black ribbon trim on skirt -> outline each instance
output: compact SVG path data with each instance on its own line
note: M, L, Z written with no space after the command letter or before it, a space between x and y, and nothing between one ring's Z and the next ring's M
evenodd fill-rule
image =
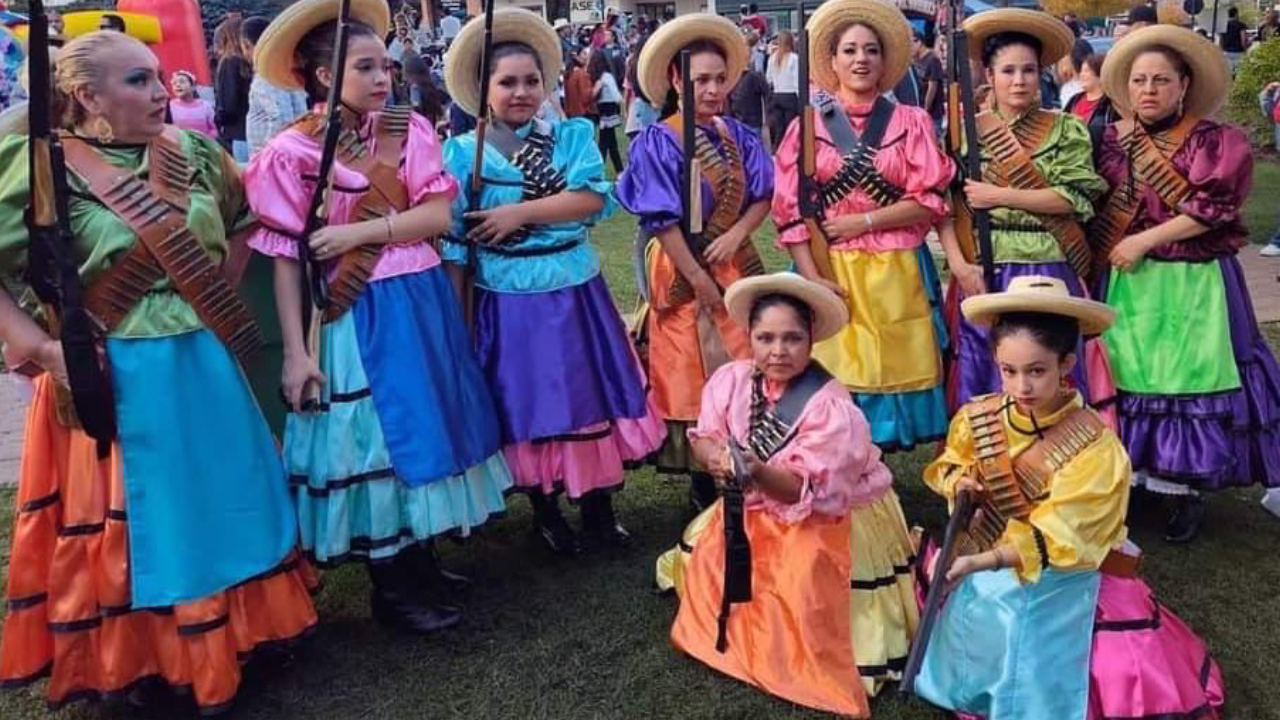
M57 537L69 537L91 535L105 531L105 521L103 522L73 525L61 527L57 531Z
M553 442L593 442L607 438L612 434L613 430L612 425L600 430L582 433L570 433L540 438L532 440L533 445L547 444Z
M877 677L886 675L890 673L900 673L905 670L907 662L907 657L903 656L901 657L889 658L885 664L875 665L858 665L857 668L860 676L869 677Z
M272 578L276 576L294 571L298 569L300 562L296 555L292 558L279 564L273 568L236 583L230 589L240 588L249 584Z
M1132 717L1109 717L1099 718L1099 720L1197 720L1209 716L1213 710L1207 700L1206 702L1187 712L1162 713Z
M179 625L177 629L180 636L189 636L203 634L223 627L227 625L229 621L229 615L225 614L211 620L193 624Z
M1050 561L1046 539L1042 531L1038 528L1032 526L1032 532L1038 554L1040 558L1042 568L1046 568L1050 567Z
M341 565L355 558L363 559L372 562L390 561L392 557L375 559L367 556L373 551L395 546L406 539L416 539L411 529L403 528L398 534L378 539L374 539L367 537L354 537L350 539L350 547L347 552L322 560L317 557L313 550L306 552L316 565L322 568L333 568Z
M125 510L109 509L107 512L106 517L108 520L126 522L128 518Z
M23 597L14 598L7 600L7 606L9 611L13 611L26 609L37 606L47 601L48 597L48 592L39 593Z
M60 491L55 490L53 493L24 503L19 509L19 513L34 512L56 504L60 501Z
M52 674L53 662L51 659L44 667L29 675L15 678L0 680L0 690L7 690L18 689L29 685Z
M306 475L291 475L289 479L290 484L306 488L308 495L314 498L323 498L334 492L344 490L361 483L395 477L394 468L385 468L378 470L370 471L334 480L328 481L324 487L314 487L310 485Z
M1134 620L1102 621L1095 623L1094 633L1103 632L1123 632L1149 630L1156 630L1161 627L1160 618L1160 604L1153 599L1153 614L1148 618Z
M871 580L857 580L851 579L849 587L853 590L875 590L884 587L890 587L897 584L900 576L910 574L916 562L915 556L910 556L905 565L892 565L893 575L876 577Z

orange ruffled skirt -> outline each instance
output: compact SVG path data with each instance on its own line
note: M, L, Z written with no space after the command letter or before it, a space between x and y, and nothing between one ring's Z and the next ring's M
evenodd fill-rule
M94 441L79 430L67 429L56 420L52 383L47 375L37 378L33 401L28 411L7 583L8 612L0 639L0 688L19 687L49 676L48 698L51 705L122 694L138 681L157 677L173 687L189 688L202 711L215 711L233 700L241 680L241 666L256 648L297 638L315 626L317 617L308 591L318 584L313 569L294 553L278 567L211 596L169 608L131 610L127 521L120 446L114 445L108 458L98 459Z

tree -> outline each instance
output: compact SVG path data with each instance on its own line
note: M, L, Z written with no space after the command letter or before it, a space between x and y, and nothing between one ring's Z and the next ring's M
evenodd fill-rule
M1274 39L1265 42L1245 56L1237 66L1235 78L1224 113L1227 120L1244 128L1248 131L1255 145L1263 147L1273 146L1273 119L1262 114L1258 98L1260 92L1268 83L1280 80L1280 39Z
M1072 13L1081 18L1104 17L1126 11L1135 4L1131 0L1040 0L1043 9L1055 16L1061 17L1067 13Z

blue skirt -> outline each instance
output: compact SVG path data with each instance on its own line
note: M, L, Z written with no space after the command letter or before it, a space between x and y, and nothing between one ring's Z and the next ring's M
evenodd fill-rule
M353 556L380 559L390 557L412 543L446 533L463 535L505 509L503 494L513 482L500 452L498 427L492 403L472 351L451 286L442 267L371 283L350 311L322 328L321 369L328 379L321 392L322 413L288 415L285 436L285 459L295 491L303 546L320 564L335 564Z
M129 564L133 608L166 607L208 596L278 566L296 543L296 521L279 455L269 429L235 360L211 331L201 330L173 336L131 339L108 338L107 347L115 395L128 518Z
M930 640L915 687L918 695L939 707L1001 720L1084 720L1087 713L1090 684L1089 668L1100 578L1100 572L1044 570L1037 582L1023 585L1011 569L975 572L967 576L946 601Z

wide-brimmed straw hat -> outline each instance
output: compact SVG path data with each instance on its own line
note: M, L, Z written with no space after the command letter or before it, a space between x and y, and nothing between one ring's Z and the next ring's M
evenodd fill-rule
M725 55L727 71L727 88L735 87L748 62L748 52L744 38L737 26L726 18L711 13L695 13L681 16L662 25L645 43L638 60L637 75L643 94L656 106L662 105L670 88L669 68L681 49L693 42L701 40L712 42L721 48Z
M1017 32L1036 38L1041 44L1040 67L1051 66L1070 52L1075 40L1074 34L1066 24L1048 13L1037 10L1014 8L1001 8L980 13L964 20L963 27L967 34L971 59L981 60L983 47L988 37L1005 32Z
M304 90L305 80L301 64L296 56L297 46L306 34L318 26L337 19L340 11L340 0L301 0L289 6L272 20L255 45L254 64L256 72L276 87L292 90ZM391 23L390 14L386 0L351 0L351 19L371 27L381 41L388 33Z
M757 300L766 295L777 294L793 297L809 307L813 314L812 341L818 342L837 334L849 321L849 312L844 302L834 292L820 284L806 279L795 273L782 272L735 281L728 289L725 295L725 302L729 315L744 328L749 326L750 313Z
M839 37L853 24L869 26L879 38L883 60L883 74L878 87L882 92L891 90L902 80L911 64L912 48L911 27L903 14L897 7L882 0L828 0L815 11L806 24L809 40L809 58L812 81L829 92L838 92L840 88L838 77L831 66L832 48Z
M566 18L560 17L555 20L553 24L553 29L557 31L562 29L571 27L571 23Z
M1023 276L1012 279L1006 291L973 296L964 300L961 307L964 316L976 325L992 326L1002 314L1014 312L1029 312L1051 314L1070 317L1078 320L1081 333L1087 335L1099 335L1111 326L1115 319L1115 310L1104 303L1072 296L1063 280L1046 276Z
M563 59L560 40L555 30L540 16L530 11L518 8L503 8L495 11L493 19L493 41L495 45L504 42L520 42L530 47L538 58L545 87L550 91L554 86L561 71ZM484 43L484 15L479 15L466 24L453 41L445 56L445 84L454 102L472 116L477 117L482 110L479 106L480 100L481 57Z
M1229 94L1232 78L1226 55L1216 45L1192 31L1169 25L1156 25L1139 29L1128 34L1108 52L1101 71L1102 89L1123 116L1130 116L1132 112L1129 95L1129 77L1133 62L1143 52L1159 46L1167 47L1181 56L1190 69L1192 77L1183 102L1184 113L1198 117L1210 117L1219 109Z

